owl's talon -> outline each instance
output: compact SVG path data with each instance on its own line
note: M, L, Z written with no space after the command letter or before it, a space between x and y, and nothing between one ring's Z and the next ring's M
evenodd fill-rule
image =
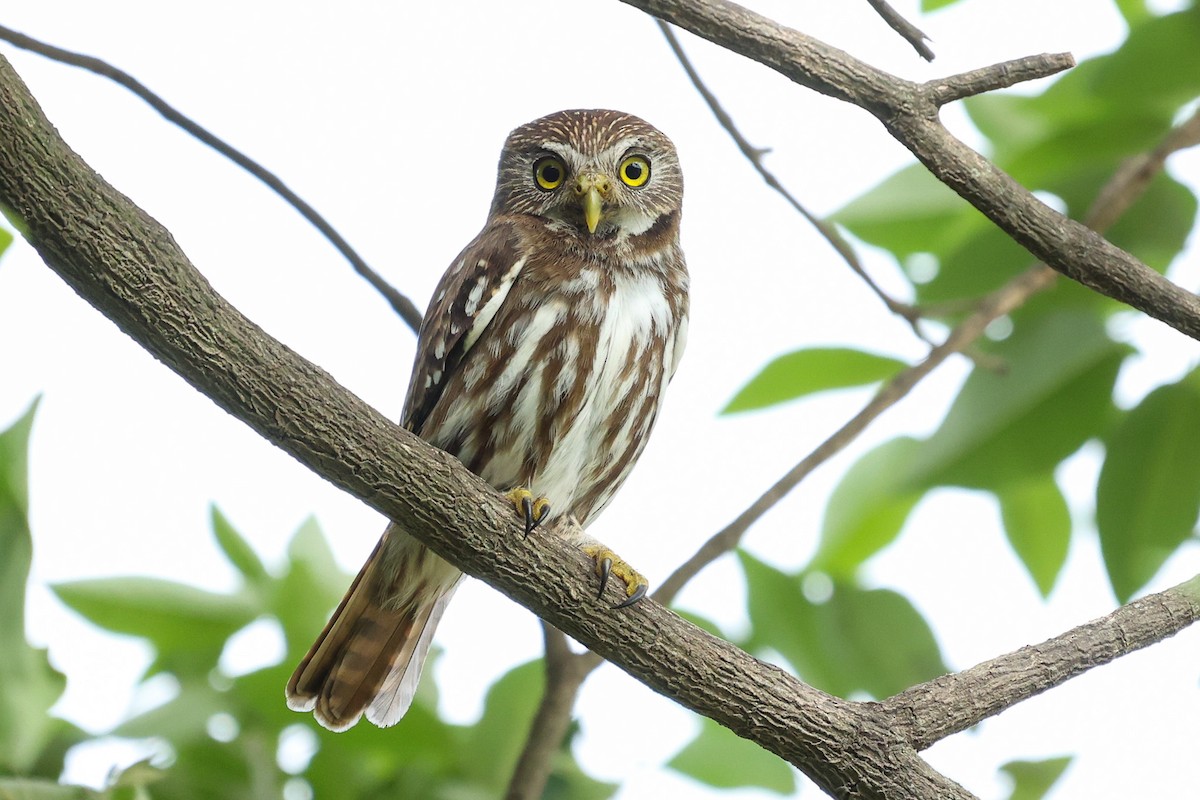
M636 586L633 592L626 599L615 606L614 608L619 609L628 607L634 605L646 597L648 590L648 583L643 583Z
M597 561L597 571L600 577L600 583L599 590L596 596L598 600L603 598L604 592L607 586L613 563L611 558L605 558Z
M544 497L536 497L526 488L513 488L506 496L513 503L524 524L526 537L544 520L548 517L550 509L550 501Z
M521 509L523 512L525 524L525 535L528 536L531 532L535 524L532 508L533 509L532 498L529 496L521 498Z
M626 598L613 608L624 608L635 604L644 599L648 592L648 581L615 553L601 544L590 544L583 547L583 551L595 560L595 570L600 579L600 586L597 599L601 599L611 576L619 578L625 585Z

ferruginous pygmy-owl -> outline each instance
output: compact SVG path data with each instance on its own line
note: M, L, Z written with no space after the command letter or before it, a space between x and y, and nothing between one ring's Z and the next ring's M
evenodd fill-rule
M679 241L682 177L675 149L667 137L640 118L608 110L572 110L549 115L514 130L506 140L499 163L497 185L486 225L441 278L422 326L401 424L432 444L452 454L491 485L507 493L529 531L550 515L571 515L584 527L606 506L639 457L684 348L688 309L688 277ZM381 727L396 723L410 706L435 628L463 574L392 523L286 688L290 708L314 712L319 723L334 731L351 727L363 715ZM626 583L626 606L645 595L646 580L599 543L586 538L581 547L596 561L602 589L610 573Z

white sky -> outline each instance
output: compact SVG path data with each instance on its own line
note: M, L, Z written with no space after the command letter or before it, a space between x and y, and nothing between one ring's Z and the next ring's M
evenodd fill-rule
M762 414L717 419L716 411L767 359L800 346L851 344L916 360L926 351L791 210L760 183L693 91L649 18L616 2L340 3L198 3L40 1L6 7L1 23L55 44L108 59L278 174L331 220L374 266L423 308L440 273L485 220L500 144L511 127L562 107L612 107L644 116L676 140L687 179L684 243L695 285L689 348L650 446L625 489L593 529L656 583L867 400L866 392L838 393ZM56 602L45 585L85 577L146 573L224 591L235 584L209 533L207 505L215 501L269 561L277 561L297 525L317 514L344 568L355 571L384 526L380 517L306 471L171 374L78 298L22 244L0 261L0 424L6 425L42 393L32 447L32 514L35 554L28 612L30 634L70 680L58 713L96 732L128 714L134 681L149 659L144 646L95 632ZM260 184L168 124L130 94L99 78L1 45L68 141L97 171L164 223L217 290L258 323L393 418L399 414L415 338L316 232ZM1058 797L1177 796L1179 786L1200 785L1195 723L1200 716L1200 630L1102 668L930 750L935 766L985 798L1004 795L995 768L1008 760L1078 753ZM999 533L994 503L981 496L946 492L919 507L904 538L870 564L869 580L909 595L933 625L952 668L963 668L1108 612L1113 606L1088 520L1087 482L1095 478L1095 457L1075 458L1061 476L1084 526L1050 603L1043 604ZM921 20L914 0L895 4L932 36L938 59L927 66L861 2L774 2L753 7L908 79L931 78L1033 53L1068 50L1081 59L1116 46L1124 26L1107 0L972 0ZM816 213L829 213L911 159L867 114L804 90L759 66L683 34L697 66L754 144L773 147L768 164ZM625 783L618 798L706 798L714 793L659 766L694 735L695 719L610 666L604 667L583 690L578 757L589 774ZM541 641L534 617L478 582L465 584L438 632L444 711L451 720L471 721L489 684L508 667L537 655ZM893 435L931 431L967 369L959 360L946 366L846 453L823 468L749 533L750 550L785 567L801 566L812 552L827 492L857 455ZM1122 375L1121 396L1130 401L1197 362L1197 344L1144 320L1129 327L1152 354ZM735 630L745 626L740 572L728 557L692 583L680 603ZM140 750L116 744L75 753L68 777L98 785L110 766L135 761ZM1200 571L1200 548L1191 546L1150 587L1164 588ZM242 669L272 657L266 636L247 641L230 660ZM903 291L888 259L869 254L869 263L884 285ZM1171 166L1195 185L1200 159L1186 155ZM631 731L617 705L641 708L645 723ZM948 110L948 124L973 142L958 109ZM720 797L774 797L751 789Z

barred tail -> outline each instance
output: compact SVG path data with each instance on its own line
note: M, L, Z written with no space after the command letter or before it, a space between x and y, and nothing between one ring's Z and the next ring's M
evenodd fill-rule
M393 609L379 599L389 593L380 592L377 585L383 573L383 548L389 536L409 537L393 528L384 535L327 624L288 682L286 693L288 708L299 711L313 711L318 723L332 731L343 731L354 725L364 713L377 726L395 725L411 705L434 631L461 578L447 582L421 580L421 574L405 576L403 567L398 574L385 577L392 586L410 580L414 590L408 601ZM426 551L425 558L437 558ZM410 546L421 548L414 540Z

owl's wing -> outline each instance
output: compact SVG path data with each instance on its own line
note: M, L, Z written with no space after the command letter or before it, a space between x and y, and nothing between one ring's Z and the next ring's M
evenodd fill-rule
M403 425L419 435L426 419L438 401L450 375L459 368L463 359L495 317L525 264L520 245L521 240L515 225L510 222L496 221L489 224L462 252L441 279L422 323L414 366L401 421Z

